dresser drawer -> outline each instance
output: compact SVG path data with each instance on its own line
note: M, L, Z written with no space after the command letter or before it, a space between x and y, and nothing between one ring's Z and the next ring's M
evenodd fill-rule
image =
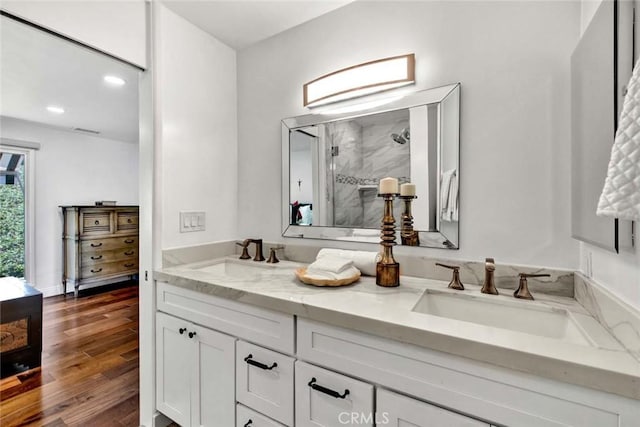
M138 231L138 226L139 216L137 210L133 211L116 211L116 232L123 232Z
M128 260L138 260L138 248L126 248L111 250L93 251L85 253L82 253L81 264L84 267L105 263Z
M236 404L236 427L284 427L283 425L255 411L240 404Z
M138 271L138 259L128 260L108 263L98 264L90 266L83 266L81 270L81 277L85 279L93 277L107 276L127 273L134 274Z
M297 427L337 427L351 424L352 414L356 415L362 426L373 426L374 396L373 385L299 361L295 365L295 419Z
M80 234L84 235L107 234L111 233L111 212L99 210L87 210L80 213L81 218L80 221L82 227Z
M241 341L236 341L236 400L268 416L289 426L293 426L294 400L294 359L276 352L251 344Z
M257 344L288 354L294 354L294 316L292 315L253 306L243 303L172 285L157 281L157 306L159 310Z
M82 240L80 244L82 254L92 252L127 248L126 249L137 249L138 245L138 236L124 236L122 237L114 237L95 239Z

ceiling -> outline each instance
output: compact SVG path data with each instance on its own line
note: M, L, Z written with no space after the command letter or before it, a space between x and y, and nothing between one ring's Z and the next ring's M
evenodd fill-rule
M350 3L355 0L288 0L282 1L260 0L208 0L193 1L189 0L163 0L162 3L179 15L234 49L239 50L291 28L313 19Z
M138 142L138 71L132 67L110 58L2 16L1 20L0 37L0 115L36 122L69 130L79 128L100 132L97 136L127 142ZM102 80L105 75L116 75L126 80L125 86L117 87L109 85ZM47 111L46 106L55 105L64 108L64 114L55 114Z

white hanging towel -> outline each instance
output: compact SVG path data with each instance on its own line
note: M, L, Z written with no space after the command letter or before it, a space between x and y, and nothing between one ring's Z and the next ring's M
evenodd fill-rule
M606 179L602 193L600 197L597 209L597 216L609 216L627 220L640 220L640 64L640 60L636 65L628 85L621 115L613 146Z
M457 175L456 169L451 169L442 173L440 193L440 203L441 219L445 221L457 221L457 196L458 192Z

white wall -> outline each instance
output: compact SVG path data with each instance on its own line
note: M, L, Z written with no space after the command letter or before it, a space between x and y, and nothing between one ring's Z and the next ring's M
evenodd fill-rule
M365 61L415 51L417 62L415 90L457 82L462 82L461 129L461 216L460 251L450 251L404 248L398 250L429 256L444 256L478 260L491 255L499 262L574 268L578 266L578 244L570 238L570 138L569 59L580 31L580 3L573 2L356 2L238 52L239 185L238 234L280 241L280 119L308 112L302 106L302 85L323 74Z
M156 136L157 170L156 208L161 212L161 245L163 249L200 244L236 238L237 198L237 114L236 91L236 52L160 4L157 4L156 53L156 119L160 124L160 134ZM206 211L206 230L201 232L179 233L179 212L188 210Z
M604 250L584 242L580 242L580 270L588 276L593 278L607 289L640 311L640 250L638 250L638 223L636 223L636 247L635 252L623 252L619 254ZM602 0L581 0L581 34L587 28ZM636 32L636 58L640 57L640 33ZM640 2L636 1L636 10L640 10Z
M0 120L0 136L7 138L40 143L42 148L35 153L35 279L33 284L47 296L62 293L62 248L62 215L58 206L76 204L93 204L97 200L116 200L118 204L138 204L138 145L130 143L89 136L73 132L61 130L26 121L3 117Z
M144 0L136 0L106 1L102 0L64 1L38 1L24 0L20 1L10 0L2 2L2 8L10 13L83 43L142 67L146 69L146 16Z

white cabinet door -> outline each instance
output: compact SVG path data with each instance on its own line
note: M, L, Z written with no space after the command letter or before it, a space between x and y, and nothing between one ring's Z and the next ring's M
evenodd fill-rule
M374 419L373 408L373 386L346 376L298 361L295 364L295 412L296 427L342 427L346 425L373 426Z
M489 427L489 424L465 416L421 401L404 396L382 389L377 389L377 398L376 419L378 424L390 427Z
M241 341L236 342L236 396L238 401L286 425L293 425L294 407L294 359L276 352L251 344Z
M157 409L182 426L191 426L191 402L190 389L192 370L192 344L189 340L187 332L191 324L186 321L161 313L156 314L156 377L157 383L156 390Z
M212 427L231 426L235 425L235 338L211 330L200 326L195 325L189 333L193 341L194 357L191 369L192 373L192 425Z

